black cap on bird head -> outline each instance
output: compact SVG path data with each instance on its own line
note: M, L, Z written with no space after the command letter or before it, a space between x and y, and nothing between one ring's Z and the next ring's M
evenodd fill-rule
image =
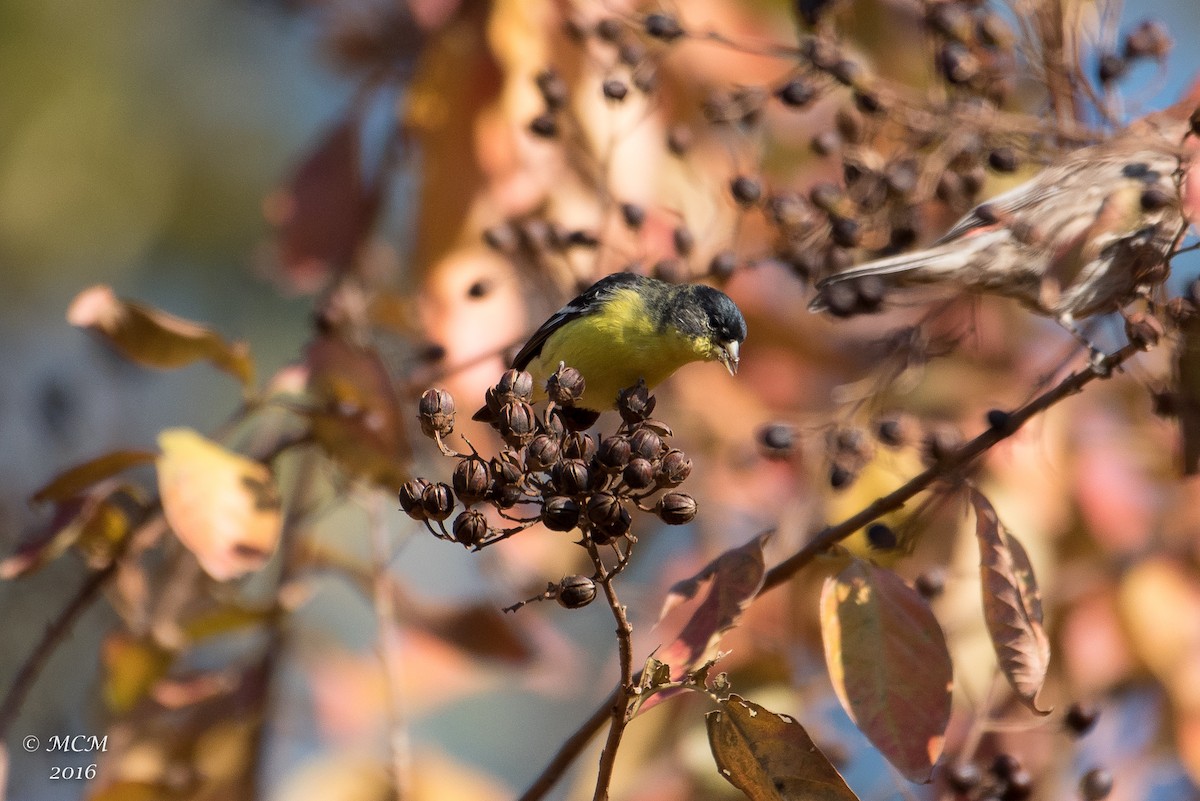
M703 338L712 348L709 358L720 361L731 374L736 374L738 368L740 344L745 340L747 333L745 319L734 301L721 291L705 285L690 285L682 289L692 296L693 303L681 305L683 309L676 321L680 331Z

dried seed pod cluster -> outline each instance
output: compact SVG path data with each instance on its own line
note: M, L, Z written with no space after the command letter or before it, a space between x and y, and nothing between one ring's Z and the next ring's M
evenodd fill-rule
M491 423L506 444L490 461L476 452L456 453L444 441L453 432L455 409L453 398L443 390L427 389L418 405L421 430L457 461L450 484L416 478L402 485L399 495L401 508L414 520L422 521L434 535L477 550L539 523L554 531L579 532L584 546L615 545L624 559L634 538L632 531L634 513L652 514L666 524L690 523L698 509L693 497L677 489L691 474L692 462L681 450L671 447L672 429L652 417L656 400L643 383L620 392L617 406L622 422L614 435L597 438L583 429L595 416L574 408L586 385L578 370L562 365L546 383L547 405L540 413L533 405L533 381L528 372L509 369L485 395ZM495 526L479 507L487 505L512 526ZM583 605L578 592L553 596L577 606Z

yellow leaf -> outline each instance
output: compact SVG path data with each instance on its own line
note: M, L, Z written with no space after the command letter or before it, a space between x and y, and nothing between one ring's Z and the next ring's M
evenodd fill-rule
M194 553L203 569L216 580L224 581L261 568L273 553L279 541L281 526L280 499L273 476L268 466L231 452L188 428L163 430L158 439L162 454L157 463L159 489L165 517L181 542Z
M104 697L109 709L118 714L126 712L133 708L167 672L172 660L171 653L151 641L139 639L123 632L109 636L105 641L102 650L102 660L105 667Z
M243 342L230 343L211 329L153 308L118 298L109 286L96 285L80 293L72 302L67 313L67 319L73 325L94 330L126 357L141 365L162 369L172 369L205 359L219 369L235 377L247 388L254 382L254 367L247 345Z

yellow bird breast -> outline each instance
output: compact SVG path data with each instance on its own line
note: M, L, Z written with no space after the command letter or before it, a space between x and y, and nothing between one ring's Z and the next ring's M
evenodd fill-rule
M534 378L540 397L544 392L544 383L562 361L580 371L585 378L586 384L581 406L600 410L614 407L618 392L642 379L652 388L685 364L705 358L702 340L688 337L669 326L658 332L637 291L623 290L608 301L602 311L570 321L548 338L538 357L531 361L527 368Z

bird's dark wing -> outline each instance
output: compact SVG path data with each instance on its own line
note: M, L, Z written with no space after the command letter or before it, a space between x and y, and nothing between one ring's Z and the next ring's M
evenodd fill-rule
M594 313L617 292L623 289L635 287L648 279L635 274L622 272L607 276L598 281L555 313L539 327L513 359L512 366L517 369L525 369L531 361L537 357L548 339L565 324L571 321Z

